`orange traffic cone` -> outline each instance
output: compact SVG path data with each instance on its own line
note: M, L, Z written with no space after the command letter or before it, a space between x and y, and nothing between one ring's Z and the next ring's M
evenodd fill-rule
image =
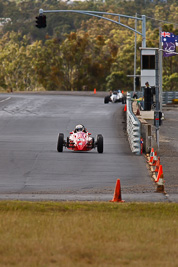
M150 153L150 157L154 155L154 148L152 148Z
M125 103L124 112L128 111L127 110L127 105Z
M163 178L163 172L162 165L160 165L159 168L156 180L154 181L157 182L158 182L160 178Z
M154 153L153 161L151 165L152 166L156 166L156 163L158 159L156 150Z
M159 170L160 162L160 158L159 156L157 162L156 160L156 165L151 167L151 171L153 172L152 176L155 182L156 182L157 178L157 174Z
M164 177L160 177L158 182L157 183L157 187L156 192L159 193L166 193L164 190L164 184L165 182L163 178Z
M126 201L122 200L121 195L121 190L120 179L117 179L116 184L115 190L113 198L110 202L124 202Z
M154 148L152 148L149 156L149 160L147 161L149 164L153 162L154 152Z
M163 193L165 193L164 188L164 182L165 182L163 178L163 172L162 165L160 165L159 170L157 177L157 180L155 181L157 184L157 188L156 192Z
M160 157L158 157L158 159L156 163L156 167L154 171L157 172L159 171L160 161Z
M164 184L165 182L163 178L164 177L160 178L157 184L157 188L156 192L161 193L166 193L164 189Z
M155 151L153 159L154 160L150 163L149 164L151 167L151 171L154 172L156 168L156 164L158 160L157 153L156 151Z
M96 94L96 88L94 88L94 94Z
M148 162L150 164L154 163L153 162L154 155L152 156L151 156Z

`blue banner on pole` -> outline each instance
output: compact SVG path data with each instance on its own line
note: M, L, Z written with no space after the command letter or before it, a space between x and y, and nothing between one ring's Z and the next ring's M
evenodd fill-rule
M166 57L175 56L176 49L176 45L174 41L174 43L170 42L169 43L167 42L163 42L163 52L164 50L163 56Z
M161 33L162 37L163 51L164 51L163 56L166 57L175 56L176 48L176 44L178 47L178 35L172 34L174 33L167 32L163 32Z

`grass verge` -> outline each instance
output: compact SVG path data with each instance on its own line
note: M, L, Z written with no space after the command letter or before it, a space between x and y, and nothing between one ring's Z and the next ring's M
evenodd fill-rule
M178 228L178 205L175 203L128 203L120 204L116 203L88 202L31 202L9 201L0 201L0 266L98 266L142 266L145 264L148 266L178 266L177 252L178 248L177 232Z

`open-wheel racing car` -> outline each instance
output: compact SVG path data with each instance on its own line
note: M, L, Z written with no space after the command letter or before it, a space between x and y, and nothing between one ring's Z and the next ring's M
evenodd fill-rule
M103 153L103 136L100 134L97 135L96 140L96 142L94 137L91 137L91 133L89 133L83 125L77 125L73 131L69 133L71 134L70 135L65 141L64 139L64 135L63 133L59 133L58 138L57 147L57 151L59 152L63 152L63 147L65 147L69 149L69 150L78 151L88 151L92 149L97 147L98 154L99 153Z
M111 102L113 103L122 102L122 104L125 104L126 102L126 98L123 93L119 90L111 92L111 94L107 96L105 96L104 101L105 104L109 104L107 103Z

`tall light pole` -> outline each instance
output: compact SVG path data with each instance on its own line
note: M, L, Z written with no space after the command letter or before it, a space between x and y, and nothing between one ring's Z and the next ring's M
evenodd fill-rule
M144 47L145 49L146 45L146 16L144 15L142 15L142 47Z
M133 83L134 93L136 90L136 80L135 82L136 74L136 53L137 39L137 35L135 32L135 41L134 56L134 76ZM137 19L135 19L135 30L137 30ZM136 18L137 16L137 12L135 16Z
M71 12L72 13L76 13L91 16L106 20L114 23L124 27L142 36L142 47L146 47L146 16L142 14L142 18L135 17L126 15L113 13L96 11L82 10L47 10L39 9L39 14L41 15L44 13L63 13L63 12L67 13ZM120 18L123 18L121 17L131 19L138 20L142 21L142 33L120 22ZM113 20L107 17L103 17L102 15L110 15L119 17L119 21Z
M132 77L134 76L134 91L136 90L135 86L136 68L136 46L137 36L136 34L138 34L142 36L142 47L145 48L146 48L146 16L144 15L141 16L141 18L137 17L137 13L135 17L126 15L113 13L97 11L83 10L46 10L40 9L39 12L40 16L41 15L44 13L61 13L63 12L68 13L68 12L81 14L84 15L92 16L97 18L106 20L119 25L128 29L134 32L135 32L135 43L134 60L134 75L129 76ZM135 21L135 29L130 27L129 26L122 23L121 23L120 19L122 18L134 19ZM139 21L139 19L142 23L142 32L137 31L137 21ZM103 16L106 15L117 16L119 19L118 21L110 19L111 18L105 17ZM105 0L103 0L104 3Z
M161 113L162 111L162 28L160 25L159 30L159 96L160 108Z

